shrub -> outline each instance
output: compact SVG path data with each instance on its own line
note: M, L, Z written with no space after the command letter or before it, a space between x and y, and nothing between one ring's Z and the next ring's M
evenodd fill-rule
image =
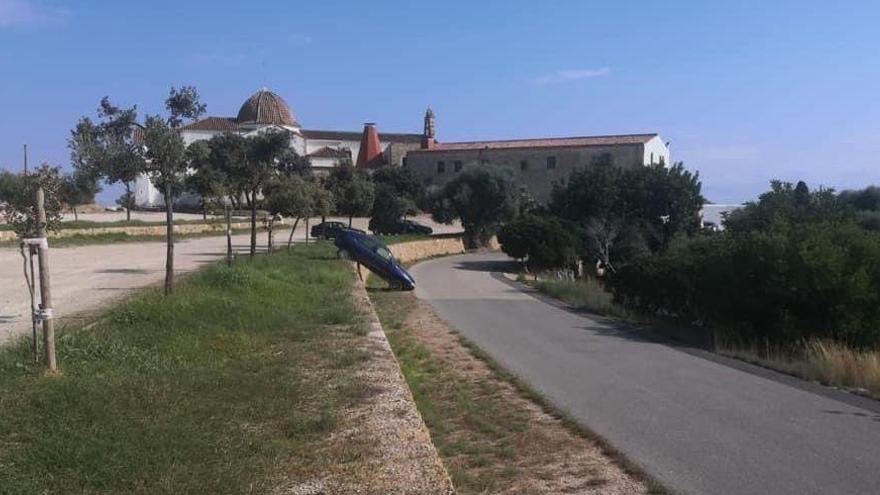
M544 217L532 215L525 215L499 229L498 238L502 251L515 259L526 259L530 270L539 270L563 267L574 262L578 253L578 238L572 226L552 217Z

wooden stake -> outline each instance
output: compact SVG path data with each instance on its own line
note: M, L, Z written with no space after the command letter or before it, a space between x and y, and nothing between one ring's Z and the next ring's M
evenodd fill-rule
M231 266L233 261L232 246L231 212L230 206L225 204L225 213L227 228L227 255L226 257L228 266Z
M43 329L44 349L46 365L50 372L57 372L55 349L54 322L52 315L52 308L48 253L48 245L46 241L39 246L38 257L38 262L40 274L41 308ZM46 230L45 193L41 186L36 190L37 222L37 238L46 239Z

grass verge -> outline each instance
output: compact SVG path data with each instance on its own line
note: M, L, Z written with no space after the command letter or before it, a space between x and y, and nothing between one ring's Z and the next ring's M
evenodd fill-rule
M436 330L427 330L437 318L419 313L419 303L413 294L380 290L384 285L376 276L368 279L372 300L419 409L458 492L462 494L505 493L549 493L566 492L589 493L664 493L663 488L649 478L601 439L556 410L539 394L508 373L478 348L444 325Z
M158 289L148 289L113 308L87 331L71 330L60 334L56 346L62 374L47 377L30 364L27 344L0 348L0 477L3 493L267 493L292 480L312 479L368 456L370 445L355 438L346 443L328 440L345 425L345 410L365 399L367 385L351 378L353 368L366 358L361 351L366 334L349 295L353 279L348 265L335 260L332 246L322 243L244 261L230 268L214 264L182 280L172 297L163 297Z

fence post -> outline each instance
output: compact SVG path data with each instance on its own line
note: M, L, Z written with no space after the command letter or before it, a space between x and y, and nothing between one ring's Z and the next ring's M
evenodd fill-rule
M44 349L46 365L51 373L57 371L55 349L54 322L52 312L51 289L50 281L48 251L48 243L46 239L46 229L45 194L41 185L36 192L37 220L37 237L41 239L38 252L38 263L40 274L40 284L41 300L40 311L43 328Z

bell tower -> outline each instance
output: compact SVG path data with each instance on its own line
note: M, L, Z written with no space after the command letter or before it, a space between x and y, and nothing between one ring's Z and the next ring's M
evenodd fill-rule
M436 143L436 139L435 116L433 111L429 105L426 111L424 118L423 140L422 145L422 149L432 149Z

